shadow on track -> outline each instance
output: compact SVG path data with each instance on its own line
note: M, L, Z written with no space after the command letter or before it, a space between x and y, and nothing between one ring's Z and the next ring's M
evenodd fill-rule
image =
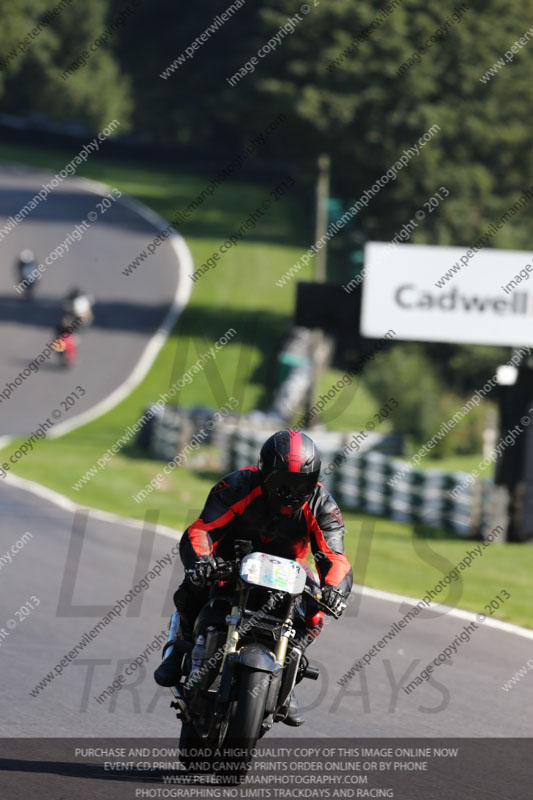
M138 334L151 333L155 330L168 312L168 304L156 304L152 305L129 301L101 301L97 299L94 306L94 321L91 327L95 329L132 331ZM0 318L4 322L11 322L32 327L54 328L63 314L61 300L44 295L38 295L38 287L34 299L26 301L17 296L0 295ZM66 287L65 294L70 287Z

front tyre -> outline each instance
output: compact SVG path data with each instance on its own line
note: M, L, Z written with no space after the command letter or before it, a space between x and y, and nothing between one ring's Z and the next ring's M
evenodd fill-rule
M205 772L212 758L214 743L199 736L192 724L183 722L179 742L180 760L186 769L193 772Z
M270 674L241 664L238 675L238 694L232 718L225 741L225 745L232 746L234 741L252 748L260 737L268 691L270 684Z
M231 721L224 741L224 745L227 761L231 761L233 765L232 769L223 769L218 771L218 775L224 775L232 778L231 782L238 784L243 780L251 764L253 756L253 751L258 739L261 735L267 697L270 684L270 674L241 664L238 675L238 692ZM232 756L232 750L236 751L235 757Z

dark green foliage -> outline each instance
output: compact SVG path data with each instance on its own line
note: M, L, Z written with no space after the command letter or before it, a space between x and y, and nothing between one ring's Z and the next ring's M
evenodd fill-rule
M85 65L65 81L59 76L128 4L128 0L73 0L34 42L0 71L1 110L17 113L40 110L53 119L87 123L98 130L115 118L121 122L120 134L130 127L136 135L151 142L183 145L228 159L283 111L287 119L281 130L269 137L259 155L293 162L300 191L313 185L319 153L331 154L333 194L349 206L435 124L441 129L355 219L352 227L360 237L387 242L442 185L451 193L412 233L411 242L468 246L515 202L524 189L533 184L531 42L489 80L480 79L533 24L533 0L511 3L501 0L444 3L440 0L404 0L362 41L351 45L388 4L366 0L309 0L307 16L293 0L248 1L166 80L160 76L231 4L231 0L206 0L192 5L171 0L140 1L131 17ZM417 438L433 433L446 409L481 386L510 352L504 348L399 344L368 371L368 383L379 396L401 386L404 398L397 426ZM53 4L50 0L1 0L0 59L7 56ZM493 248L530 249L530 206L510 220L489 242ZM292 18L295 28L233 88L229 79ZM336 275L346 282L358 268L348 262L348 243L340 240L331 247ZM472 414L472 430L456 447L472 447L479 438L479 419ZM412 54L444 25L446 29L416 61ZM306 209L312 230L312 203Z
M364 381L372 393L378 398L396 397L400 405L394 411L394 427L417 441L424 441L432 435L440 424L439 393L440 389L439 384L421 349L417 344L409 345L393 346L389 352L381 354L379 358L367 365L364 372Z
M1 17L8 22L0 27L0 57L6 59L10 53L15 53L0 74L0 94L2 110L17 114L24 114L30 111L44 113L53 120L85 123L98 131L114 119L120 120L120 133L127 133L131 110L130 83L112 55L111 47L117 33L93 53L89 45L104 32L110 21L108 17L108 0L93 0L82 5L74 0L63 8L40 32L23 47L18 44L34 30L46 12L57 7L57 3L46 0L27 0L23 3L0 0ZM89 59L65 79L60 75L85 52L91 53Z
M324 151L331 153L334 193L353 202L435 123L441 129L400 174L374 198L358 222L370 239L390 239L441 184L449 188L450 196L413 234L413 242L469 245L489 223L504 212L533 178L530 138L531 80L528 44L486 84L479 79L532 24L533 0L510 5L502 0L474 1L413 66L398 75L402 65L462 4L442 4L441 0L404 0L361 42L343 57L342 53L386 5L363 0L310 1L307 15L291 0L269 0L269 4L247 2L165 81L159 76L230 4L229 0L205 0L201 4L185 5L168 0L139 3L131 17L77 73L64 82L58 76L129 2L125 0L94 0L89 4L71 3L0 77L3 82L3 107L9 111L43 110L61 120L89 121L98 126L116 116L126 129L131 109L134 131L143 138L193 145L220 153L232 152L282 111L288 119L282 135L270 137L265 153L295 162L301 178L311 178L317 154ZM0 55L5 55L51 4L48 0L0 1L5 21L0 32ZM528 213L515 216L493 239L491 246L529 248ZM295 21L294 29L233 88L227 80L286 24L289 17Z

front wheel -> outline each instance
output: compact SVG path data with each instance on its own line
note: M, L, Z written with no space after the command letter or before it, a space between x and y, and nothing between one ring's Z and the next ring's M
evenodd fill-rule
M238 675L238 690L231 721L224 742L228 759L233 761L233 766L230 770L223 769L218 771L218 775L226 775L226 782L238 783L243 780L251 764L253 756L252 751L261 735L267 697L270 684L270 673L254 669L241 664ZM238 748L238 755L235 759L231 757L231 750Z
M232 718L224 744L231 746L233 741L244 743L252 749L260 735L268 692L270 684L270 673L254 669L244 665L240 667L238 678L238 694Z
M193 772L205 772L206 766L209 772L209 764L212 759L215 745L213 741L202 738L191 723L183 722L179 742L180 760L186 769Z

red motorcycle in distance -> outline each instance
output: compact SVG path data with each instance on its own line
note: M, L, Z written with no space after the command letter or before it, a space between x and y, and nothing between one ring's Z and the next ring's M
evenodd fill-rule
M57 334L52 344L53 349L57 352L61 366L71 368L75 365L78 354L78 347L76 337L74 331L76 327L76 319L72 316L67 316L62 319L57 328L56 333Z

